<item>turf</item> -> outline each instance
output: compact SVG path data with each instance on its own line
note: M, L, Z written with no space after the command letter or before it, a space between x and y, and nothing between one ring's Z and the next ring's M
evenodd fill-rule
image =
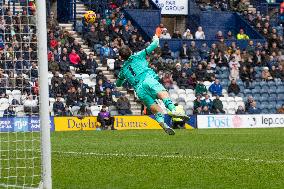
M216 130L179 130L175 136L167 136L161 131L116 131L58 132L52 133L52 150L53 188L58 189L152 189L181 189L198 188L202 189L223 188L284 188L284 129L220 129Z

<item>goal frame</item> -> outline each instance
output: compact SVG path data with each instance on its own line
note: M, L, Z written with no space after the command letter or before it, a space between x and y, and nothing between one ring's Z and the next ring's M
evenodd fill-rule
M47 32L46 15L47 17L46 10L46 0L36 0L36 4L37 26L38 52L39 72L39 94L40 120L41 136L42 166L42 181L40 184L39 188L44 189L52 189L51 163L51 151L50 130L50 126L49 105L48 70L47 46Z

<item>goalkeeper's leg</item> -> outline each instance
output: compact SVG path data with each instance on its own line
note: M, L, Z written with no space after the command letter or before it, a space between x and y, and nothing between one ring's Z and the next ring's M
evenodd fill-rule
M172 135L176 134L175 133L174 130L167 125L164 121L164 113L163 115L162 110L159 105L154 103L150 107L151 111L155 116L156 121L157 121L167 134Z
M155 99L150 95L148 91L143 88L142 88L135 92L141 101L143 101L144 105L149 109L150 109L153 114L155 115L155 119L164 130L167 134L172 135L173 135L176 133L165 123L164 116L163 112L161 108L157 103L156 105Z

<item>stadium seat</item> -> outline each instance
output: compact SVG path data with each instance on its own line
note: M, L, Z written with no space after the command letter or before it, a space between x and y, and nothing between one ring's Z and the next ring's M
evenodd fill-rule
M185 89L186 94L194 94L194 91L191 89Z
M242 102L244 100L240 97L235 97L234 100L236 102Z
M186 115L193 115L193 110L187 110L186 113Z
M186 94L179 94L178 101L181 102L185 102L186 100Z
M185 90L183 89L178 89L178 91L177 91L179 95L182 94L186 94Z
M80 108L79 106L73 106L71 109L71 113L72 111L73 115L77 115L78 112Z
M234 97L227 97L227 101L230 102L234 102L235 101Z

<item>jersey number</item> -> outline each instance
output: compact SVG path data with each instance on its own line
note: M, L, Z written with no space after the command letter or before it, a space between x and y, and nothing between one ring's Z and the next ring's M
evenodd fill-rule
M128 68L129 70L133 76L137 76L136 75L132 67L129 65Z

